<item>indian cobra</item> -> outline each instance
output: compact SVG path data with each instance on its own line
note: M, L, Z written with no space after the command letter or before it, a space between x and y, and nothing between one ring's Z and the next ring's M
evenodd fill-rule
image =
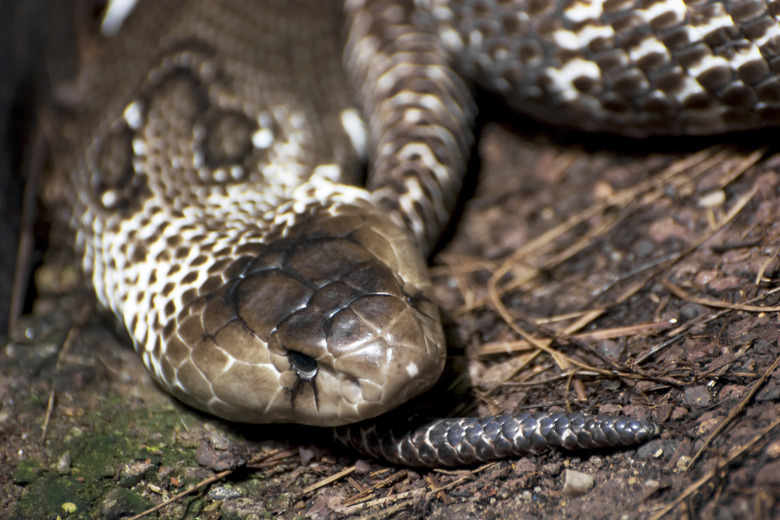
M64 218L100 303L113 311L126 328L155 381L183 402L225 419L249 423L290 422L322 426L344 425L377 417L431 388L443 369L445 343L424 260L454 208L473 137L473 84L492 91L518 110L550 123L624 134L702 134L753 128L780 121L780 50L779 1L761 0L375 0L282 0L156 1L141 3L104 50L69 156L59 164L69 180ZM370 455L406 465L457 465L545 450L548 446L582 449L640 443L658 433L654 423L620 417L541 413L482 418L443 419L385 429L370 421L339 429L336 437ZM371 158L366 188L358 187L364 157Z

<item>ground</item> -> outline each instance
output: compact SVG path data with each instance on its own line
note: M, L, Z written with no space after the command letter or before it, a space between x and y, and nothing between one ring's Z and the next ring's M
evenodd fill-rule
M330 432L313 428L231 425L181 406L154 385L124 336L96 306L66 255L51 253L47 265L35 271L39 294L30 311L0 353L0 518L118 519L138 514L203 481L197 490L150 514L150 518L254 519L259 518L599 518L630 519L681 518L780 518L780 344L780 157L771 132L714 138L630 140L555 130L514 116L486 101L473 174L458 217L430 263L449 339L452 379L445 395L431 394L436 409L477 415L531 409L563 409L622 414L655 420L662 428L659 438L636 448L585 453L552 453L454 470L408 469L366 459L330 441ZM584 474L593 483L578 487L566 482Z

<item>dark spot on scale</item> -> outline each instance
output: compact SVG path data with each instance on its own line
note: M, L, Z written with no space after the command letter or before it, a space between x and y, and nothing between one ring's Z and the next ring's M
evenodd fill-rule
M143 244L139 244L134 248L132 256L132 261L135 263L140 263L144 261L148 255L148 250Z
M651 20L650 23L651 27L655 30L660 30L672 27L674 27L678 22L677 14L670 10L662 13Z
M257 128L257 123L241 112L226 110L213 110L206 114L205 126L207 134L203 147L205 162L210 168L236 164L242 164L253 148L252 137Z
M198 295L198 291L195 289L187 289L182 295L182 301L186 303L185 304L190 302L194 300Z
M161 291L161 295L164 297L168 297L173 291L176 286L173 282L168 282L163 288Z
M592 78L587 76L580 76L573 80L574 87L579 91L585 93L591 93L595 88L598 84L598 82Z
M202 255L198 255L195 259L193 259L189 266L196 267L200 266L204 264L208 261L208 257L206 255L200 254Z
M197 280L198 276L198 273L194 272L188 272L182 279L180 283L188 285L193 283Z
M223 283L222 276L210 276L203 284L200 289L202 294L209 294L215 292Z

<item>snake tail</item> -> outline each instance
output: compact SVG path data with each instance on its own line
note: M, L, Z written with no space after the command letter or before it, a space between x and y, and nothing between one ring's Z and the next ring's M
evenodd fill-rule
M417 467L464 466L493 460L545 452L550 449L581 450L628 446L644 443L659 434L659 426L649 421L622 416L538 412L534 413L510 414L478 418L433 419L421 424L401 424L384 421L351 425L335 429L335 436L340 442L374 458L386 460L396 464Z

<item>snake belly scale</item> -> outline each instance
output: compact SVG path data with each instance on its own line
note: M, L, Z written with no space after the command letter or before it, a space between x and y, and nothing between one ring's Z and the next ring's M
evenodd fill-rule
M117 314L157 383L187 404L229 420L253 423L292 422L322 426L349 425L380 416L430 388L439 377L447 353L424 260L455 205L473 138L471 130L476 112L470 88L474 82L499 94L512 106L549 122L636 135L648 133L703 134L775 124L780 114L780 85L775 76L780 38L776 1L682 1L422 0L270 1L143 1L106 47L74 136L72 152L58 164L68 182L66 203L60 212L100 303ZM621 417L541 413L470 419L445 419L391 428L375 420L338 429L337 438L371 455L408 465L454 465L541 451L547 447L584 448L640 443L658 433L653 423ZM358 186L365 157L370 158L367 188Z

